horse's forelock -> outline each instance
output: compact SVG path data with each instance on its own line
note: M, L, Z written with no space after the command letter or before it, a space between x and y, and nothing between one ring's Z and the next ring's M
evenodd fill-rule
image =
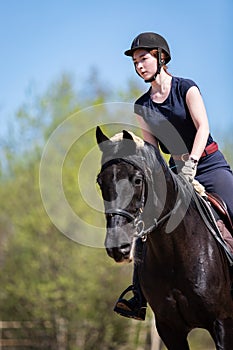
M108 144L103 153L102 158L102 165L112 160L119 158L124 158L129 160L143 170L149 182L152 182L152 173L157 164L158 160L161 156L159 150L139 137L129 130L128 132L132 137L136 145L136 154L127 154L127 149L126 151L121 149L121 141L123 141L123 132L118 133L110 138L111 143Z
M129 131L128 132L132 137L138 148L144 147L144 142L140 137L136 136L133 132ZM122 141L123 139L123 132L121 132L116 134L110 139L110 140L114 142Z

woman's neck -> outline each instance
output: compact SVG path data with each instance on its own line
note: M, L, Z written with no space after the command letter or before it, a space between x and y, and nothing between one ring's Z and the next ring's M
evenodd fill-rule
M168 96L170 92L172 76L164 71L162 68L160 74L158 74L155 81L151 82L151 88L150 95L152 100L159 103L164 101Z

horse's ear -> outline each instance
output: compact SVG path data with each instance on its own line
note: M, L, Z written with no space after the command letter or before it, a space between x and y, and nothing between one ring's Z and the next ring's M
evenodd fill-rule
M132 136L128 131L124 130L123 131L123 139L124 147L127 149L127 153L131 154L135 154L136 152L136 144Z
M111 140L104 134L99 126L97 126L96 129L96 139L98 144L101 151L103 152L106 145L106 142L111 143Z

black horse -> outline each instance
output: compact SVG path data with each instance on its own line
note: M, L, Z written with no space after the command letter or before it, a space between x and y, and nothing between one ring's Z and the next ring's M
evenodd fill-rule
M191 186L172 172L158 150L131 133L124 131L110 139L102 133L101 129L97 126L96 135L98 144L102 154L102 167L97 179L104 200L107 230L105 244L108 255L118 262L130 262L135 239L142 237L145 242L139 277L142 290L155 315L157 330L166 347L170 350L189 350L187 338L190 331L195 328L202 328L208 330L214 341L218 350L233 350L233 305L231 293L231 277L228 259L221 246L214 237L204 221Z

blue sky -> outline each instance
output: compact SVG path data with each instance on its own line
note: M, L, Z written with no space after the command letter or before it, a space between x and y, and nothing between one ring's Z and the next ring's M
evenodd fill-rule
M197 0L193 1L181 0L169 0L165 1L155 0L142 1L138 0L131 1L121 0L116 1L64 0L0 0L0 45L1 49L0 62L1 75L0 84L0 106L1 136L9 120L13 118L15 112L20 105L27 100L27 91L33 83L39 93L43 93L53 81L57 79L63 71L72 73L80 89L92 66L97 68L107 87L124 88L129 78L136 76L130 59L123 54L124 50L129 48L132 40L139 32L150 31L158 32L163 35L169 43L172 57L169 69L173 75L178 76L188 77L196 81L200 88L204 99L212 128L215 133L225 128L233 128L232 117L232 97L233 89L232 70L233 44L233 26L232 22L233 6L233 0ZM149 86L145 85L144 90Z

